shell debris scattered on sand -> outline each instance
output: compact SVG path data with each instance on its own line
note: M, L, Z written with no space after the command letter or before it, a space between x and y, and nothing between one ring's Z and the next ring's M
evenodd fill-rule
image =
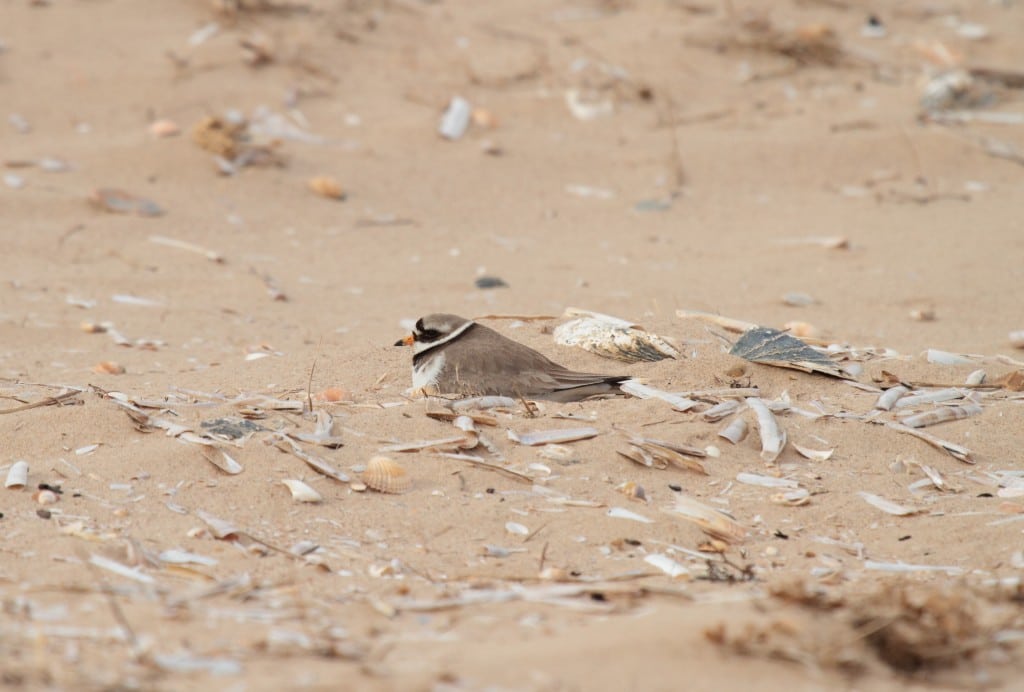
M5 482L5 487L9 489L21 489L27 486L29 466L28 461L20 460L13 463L8 472Z
M577 346L601 356L626 362L657 361L669 358L679 358L681 355L678 349L662 337L649 333L625 320L598 313L569 308L565 315L578 317L555 328L553 334L556 343L569 346Z
M370 459L361 478L368 488L382 493L399 494L406 492L411 488L412 482L405 468L395 461L386 456L377 456Z
M323 498L321 494L303 481L295 479L284 479L280 482L286 486L289 490L293 499L297 502L308 503L318 503L322 502Z

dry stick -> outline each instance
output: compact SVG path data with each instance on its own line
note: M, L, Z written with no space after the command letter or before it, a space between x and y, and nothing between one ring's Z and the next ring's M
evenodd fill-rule
M54 405L59 403L63 400L82 393L82 390L74 390L55 396L46 398L38 401L7 409L0 409L0 415L19 412L43 406Z
M314 412L311 394L311 388L316 365L322 345L323 336L321 335L311 366L307 384L307 401L308 409L311 414Z
M517 480L533 485L534 481L531 477L485 461L475 459L467 455L461 455L441 454L442 457L466 462L478 467L506 475Z

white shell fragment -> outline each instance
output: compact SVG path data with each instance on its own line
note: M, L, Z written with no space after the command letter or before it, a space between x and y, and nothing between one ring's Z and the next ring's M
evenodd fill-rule
M786 433L779 425L774 415L765 403L759 397L751 397L746 399L748 405L755 413L760 433L762 448L761 459L770 465L778 458L786 443Z
M113 573L144 584L155 584L155 579L151 576L143 573L125 565L100 555L94 554L89 557L89 563L97 567L104 569Z
M906 516L922 512L924 509L901 505L890 501L877 495L868 492L860 491L858 494L869 504L878 509L889 514L897 516Z
M986 371L982 369L974 370L965 378L965 384L969 386L977 386L982 384L986 381L987 375Z
M525 525L515 522L510 521L505 523L505 530L509 533L515 535L526 536L530 533L529 529Z
M446 139L453 140L460 139L465 133L469 125L472 109L471 104L464 98L455 95L451 100L446 110L442 116L438 131L440 135Z
M280 482L287 487L291 493L293 500L304 503L319 503L324 500L321 494L303 481L295 479L284 479Z
M551 444L558 444L587 439L597 436L600 431L595 428L585 427L586 428L559 429L519 433L510 429L507 434L509 439L523 445L532 446Z
M631 379L624 382L619 385L621 391L641 399L645 399L656 398L666 402L675 410L680 412L684 412L697 405L696 401L679 395L657 389L643 384L635 380Z
M5 483L5 487L9 489L21 489L27 486L29 466L28 461L20 460L14 463L8 471Z
M1009 332L1008 339L1011 345L1016 348L1024 348L1024 330L1017 330Z
M718 436L723 438L729 441L733 444L737 444L747 437L749 427L745 418L736 418L724 428L718 432Z
M793 448L803 457L813 461L826 461L831 458L835 450L833 449L820 450L814 449L794 443Z
M895 402L895 408L899 409L928 404L938 403L963 398L967 392L960 389L954 388L944 388L946 389L933 390L903 397Z
M677 514L683 518L694 523L706 533L713 537L732 543L739 542L745 539L748 533L746 528L734 519L718 509L713 508L685 495L677 495L675 505L664 510L667 512Z
M607 516L617 518L626 519L643 523L654 523L654 521L644 516L627 509L619 507L611 507L606 513Z
M624 320L597 313L589 313L558 326L553 333L556 343L568 346L577 346L600 356L628 362L653 361L680 357L680 352L664 338L647 332Z
M165 564L195 564L207 566L214 566L219 563L217 559L178 549L163 550L158 556L158 559Z
M947 365L970 364L976 363L973 358L964 354L958 354L935 349L928 349L924 354L928 363Z
M739 411L743 403L738 399L731 399L722 402L710 408L702 413L701 416L706 422L717 422Z
M875 404L875 409L886 411L890 411L897 404L898 400L909 393L909 388L903 385L897 385L886 390L880 395Z
M742 472L736 475L736 480L741 483L762 487L796 489L799 485L797 481L789 479L750 473Z
M949 421L963 419L981 413L983 409L980 405L970 403L960 406L947 406L907 417L902 420L903 425L912 428L921 428Z
M237 475L243 471L243 467L225 451L222 448L217 450L211 450L212 453L204 454L205 458L222 471L230 475Z
M681 577L689 576L689 571L686 567L670 557L660 553L656 553L648 555L644 558L644 562L651 565L660 570L673 579Z
M810 500L810 491L804 488L798 488L796 489L787 491L771 495L770 500L776 504L788 506L798 506L807 504Z

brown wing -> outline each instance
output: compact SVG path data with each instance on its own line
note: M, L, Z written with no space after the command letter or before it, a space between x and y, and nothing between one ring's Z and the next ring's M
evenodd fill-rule
M437 381L438 389L442 392L470 395L498 395L556 399L563 401L579 400L611 390L614 384L628 378L601 374L574 372L552 361L536 351L509 339L484 326L476 324L452 343L438 347L438 352L445 354L447 361Z

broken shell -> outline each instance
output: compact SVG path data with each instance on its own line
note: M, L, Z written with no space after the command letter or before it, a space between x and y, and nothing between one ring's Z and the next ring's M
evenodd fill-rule
M761 457L764 462L771 464L776 460L786 444L786 433L779 425L777 420L769 408L760 398L751 397L746 400L749 406L755 413L760 433L762 448Z
M1016 330L1009 333L1008 338L1012 346L1016 348L1024 348L1024 330Z
M350 482L350 489L355 492L365 492L368 487L365 483L357 481Z
M748 532L744 526L722 511L711 507L685 495L677 495L675 505L664 510L679 515L683 518L694 523L710 536L730 543L739 542L745 539Z
M97 374L104 374L119 375L125 373L125 368L121 365L113 361L101 361L92 368L92 371Z
M798 506L806 504L810 501L810 493L807 489L801 488L785 492L773 494L770 498L773 503L788 506Z
M909 393L910 389L903 385L899 385L891 387L881 394L875 404L875 409L887 411L891 410L896 404L899 399Z
M743 404L739 399L730 399L713 406L700 415L706 422L717 422L737 412Z
M350 397L349 393L341 387L328 387L318 394L317 397L319 400L331 403L335 403L349 399Z
M585 427L587 428L562 429L544 430L540 431L519 433L513 430L507 431L508 438L520 444L531 446L557 444L591 438L600 433L596 428Z
M618 507L611 507L606 513L607 516L615 518L627 519L643 523L654 523L654 521L644 516L626 509Z
M984 369L979 369L970 373L965 380L965 384L972 386L980 385L985 382L987 375Z
M509 533L515 535L527 536L530 532L528 528L525 525L515 522L510 521L505 523L505 530Z
M313 488L301 480L289 479L284 479L280 482L287 487L291 493L293 500L306 503L320 503L324 498Z
M644 562L657 568L673 579L681 577L686 577L690 574L687 568L667 555L657 553L648 555L644 558Z
M29 468L27 461L19 460L14 463L9 469L5 483L5 487L11 489L19 489L23 488L27 485L27 481Z
M577 346L601 356L629 362L648 361L657 361L667 358L678 358L681 354L675 347L662 337L636 328L624 320L594 313L574 319L555 328L553 335L556 343L569 346Z
M179 135L181 131L180 127L174 121L167 119L163 119L152 122L148 128L151 135L160 138L165 138Z
M793 336L799 338L815 338L820 336L821 332L819 328L809 323L801 321L788 321L783 326L784 330Z
M474 107L471 112L471 121L475 126L487 129L492 129L498 126L498 118L488 109L481 107Z
M88 333L104 333L108 331L110 325L106 323L96 323L85 321L80 324L81 331Z
M793 447L802 457L815 461L826 461L831 458L834 452L834 449L819 450L799 445L794 443Z
M151 200L119 189L111 188L97 188L90 194L89 201L96 206L106 211L114 213L132 214L145 217L154 217L162 215L164 211L158 204Z
M378 456L370 459L362 476L363 482L371 489L384 493L401 494L410 489L411 481L404 467L388 457Z
M909 316L912 320L925 322L929 321L933 321L937 318L934 309L914 309L909 312Z
M340 184L336 179L330 176L318 176L310 179L307 184L310 189L315 193L331 199L344 200L346 195Z
M51 490L47 489L42 489L33 494L33 498L39 505L48 505L56 503L59 499L59 495Z
M748 432L748 426L747 421L743 418L737 418L719 432L718 436L723 438L736 445L745 438Z
M632 481L628 481L616 486L616 490L622 493L632 499L647 503L648 501L644 488L640 485Z

